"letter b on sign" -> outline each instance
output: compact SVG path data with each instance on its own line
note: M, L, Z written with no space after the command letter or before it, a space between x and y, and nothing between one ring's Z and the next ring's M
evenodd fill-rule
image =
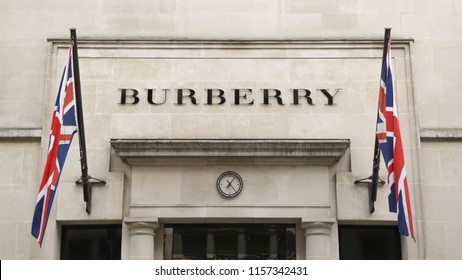
M127 89L123 88L124 89L120 89L121 93L121 95L120 104L124 105L127 104L127 99L132 102L128 102L128 104L136 104L139 102L138 91L138 90L130 88Z

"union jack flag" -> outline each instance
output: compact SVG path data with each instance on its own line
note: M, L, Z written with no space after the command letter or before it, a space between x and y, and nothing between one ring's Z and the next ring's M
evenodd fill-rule
M415 241L413 226L410 198L405 168L403 147L398 119L397 108L395 102L391 62L391 44L389 39L388 41L386 55L382 65L380 89L379 94L379 103L377 125L377 137L384 160L388 170L388 184L390 191L388 199L390 212L398 213L398 224L399 232L405 236L411 236Z
M74 85L72 55L72 48L70 48L67 63L64 69L58 92L57 98L52 117L47 159L37 198L36 205L32 225L32 234L41 246L49 216L63 166L74 135L77 131L76 111L74 99Z

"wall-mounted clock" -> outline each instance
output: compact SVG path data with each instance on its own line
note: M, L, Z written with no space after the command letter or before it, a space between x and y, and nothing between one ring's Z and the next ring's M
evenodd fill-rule
M227 198L231 198L235 197L240 194L243 188L243 181L241 177L238 173L231 171L227 171L225 172L224 172L218 177L216 185L218 191L223 197Z

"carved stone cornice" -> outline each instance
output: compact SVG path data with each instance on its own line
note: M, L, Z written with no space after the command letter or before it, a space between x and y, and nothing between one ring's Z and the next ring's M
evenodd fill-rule
M330 165L339 160L346 151L350 144L350 140L317 140L311 139L295 140L291 139L263 140L191 140L123 139L112 139L111 145L119 156L127 163L131 165L215 165L221 163L231 164L263 165Z

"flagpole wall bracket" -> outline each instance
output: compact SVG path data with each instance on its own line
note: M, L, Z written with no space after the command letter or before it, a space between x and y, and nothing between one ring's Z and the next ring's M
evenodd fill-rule
M372 182L372 176L367 177L362 179L356 180L355 179L354 184L367 184L371 182ZM385 180L384 182L381 178L378 178L378 184L382 185L381 186L385 184Z
M377 193L377 186L382 186L386 183L381 178L377 176L377 180L375 184L374 183L373 177L371 174L371 176L361 179L353 181L355 185L362 184L367 184L368 188L369 206L369 213L371 214L375 212L375 204Z
M106 181L95 178L93 178L90 176L86 177L82 177L74 183L78 185L83 185L84 200L86 204L86 209L87 214L91 215L91 211L92 191L92 187L95 186L102 186L106 185Z
M91 177L89 177L89 183L93 184L91 185L102 186L107 184L107 182L106 181ZM75 184L80 185L84 184L83 183L83 181L81 177L79 180L75 181Z

